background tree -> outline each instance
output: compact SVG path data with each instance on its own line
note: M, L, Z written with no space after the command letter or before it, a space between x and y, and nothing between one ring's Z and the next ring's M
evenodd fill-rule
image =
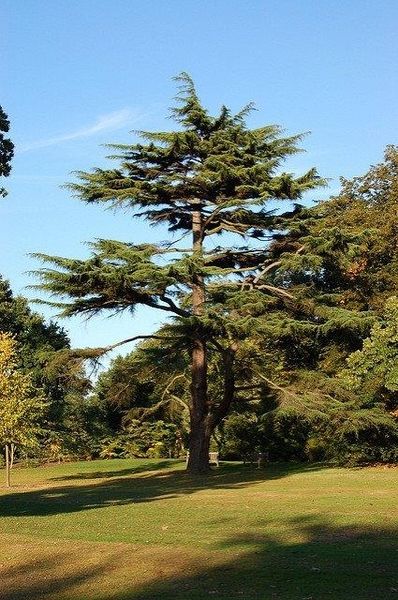
M260 348L274 347L280 355L280 365L271 373L263 364L261 371L278 397L280 415L287 411L285 422L292 417L292 431L296 417L301 416L307 432L302 439L322 440L326 456L346 460L355 447L356 456L362 460L388 460L396 442L396 423L389 413L394 409L394 392L380 381L381 371L388 368L391 378L396 367L392 311L394 300L387 301L392 329L385 325L386 320L382 313L387 298L396 293L398 286L397 252L398 236L397 222L398 160L397 147L388 146L384 162L371 168L364 176L342 181L341 194L309 209L299 209L289 221L282 217L269 248L274 267L269 275L272 285L280 286L296 300L293 313L280 306L273 307L263 328L264 336L258 340ZM345 368L347 357L349 365L357 365L359 377L360 364L368 366L370 375L357 385L343 385L340 375ZM383 335L391 339L390 346L382 346ZM374 328L370 340L365 341L373 324ZM293 253L290 248L298 246L302 251ZM376 360L376 346L380 354Z
M398 400L397 396L398 386L398 297L390 297L386 303L385 309L381 319L372 327L369 337L365 339L361 350L356 351L348 357L347 362L348 368L340 374L350 387L355 390L370 402L384 404L391 414L398 416Z
M92 428L88 423L88 414L94 417L92 402L87 396L91 385L80 362L69 355L70 342L65 331L54 322L46 323L43 317L30 309L27 300L22 295L14 296L8 282L0 278L0 332L11 334L18 344L18 368L22 373L29 374L33 386L42 391L47 401L46 408L41 419L43 439L48 438L50 445L54 439L68 441L68 448L82 451L84 440L88 446L89 431L98 429L98 421L102 416L98 409L98 419L91 418ZM105 426L103 434L108 431ZM67 453L64 447L63 454Z
M10 334L0 332L0 441L5 449L6 465L6 486L10 487L10 468L15 445L29 447L36 444L40 430L39 421L45 408L45 403L42 397L34 387L30 376L17 369L18 362L16 342Z
M112 361L108 369L100 374L95 386L95 393L99 401L104 407L111 430L118 431L132 419L161 420L173 423L178 426L182 438L186 443L189 418L189 357L183 353L176 360L170 361L168 351L162 347L162 340L146 340L139 344L135 350L126 356L119 356Z
M9 120L6 113L0 105L0 177L6 177L10 174L11 168L11 161L13 157L14 153L14 145L9 138L4 136L4 133L8 133L9 129ZM6 196L7 192L4 188L0 186L0 196Z
M345 365L346 358L353 352L362 348L363 341L369 334L371 326L382 315L387 298L395 295L398 288L397 248L398 244L397 212L398 192L398 149L391 146L386 149L384 162L371 168L364 176L342 181L342 189L340 194L312 208L299 211L289 224L281 219L280 231L275 234L269 249L276 261L272 276L274 285L281 285L299 300L304 310L304 317L299 328L286 314L280 313L279 322L286 332L283 344L286 349L284 371L303 369L334 378ZM294 244L299 244L303 251L293 255L288 249Z
M303 228L300 234L308 236L313 248L324 257L323 266L327 268L325 280L341 307L358 310L371 310L381 314L384 308L387 298L395 294L398 287L398 236L397 217L398 195L398 146L388 146L385 151L384 161L372 167L362 176L341 180L342 188L340 193L312 210L313 219L308 228Z
M265 208L274 200L298 200L304 192L323 184L314 169L298 177L281 171L282 162L297 151L302 135L283 137L279 128L273 125L252 129L246 126L245 119L252 109L250 104L234 116L224 105L218 116L212 117L201 104L191 78L185 73L176 78L181 85L177 107L171 112L180 129L172 132L140 133L143 143L113 147L120 165L114 169L96 169L91 173L78 172L80 182L69 186L82 201L108 204L115 208L132 208L136 215L154 224L166 224L170 233L179 232L180 241L190 235L191 242L178 247L172 240L167 244L132 244L100 239L92 244L92 258L83 260L37 255L44 261L54 266L40 271L42 289L72 299L69 303L54 303L62 308L64 317L76 314L96 314L105 310L132 310L140 304L164 311L175 318L163 338L171 353L189 352L191 358L190 433L190 457L188 467L193 473L208 470L208 454L211 434L227 413L233 400L233 366L237 348L228 324L229 316L218 306L217 313L206 310L209 296L224 286L238 290L243 286L235 280L238 274L251 273L257 284L268 271L261 267L267 254L259 243L248 245L249 240L265 241L274 224L273 210ZM208 347L220 353L224 373L223 392L220 397L210 397L208 391ZM234 245L227 237L226 245L210 250L206 243L209 238L224 233L236 234L245 240L245 246ZM261 293L285 297L284 291L262 282Z

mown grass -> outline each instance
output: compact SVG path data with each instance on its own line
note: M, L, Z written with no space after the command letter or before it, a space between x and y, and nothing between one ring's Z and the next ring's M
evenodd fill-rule
M239 464L225 464L205 478L188 476L181 461L114 460L69 464L33 469L16 469L13 474L14 487L0 495L0 563L3 575L0 581L2 599L122 600L177 599L231 598L296 600L329 598L333 600L398 598L398 546L397 469L378 467L363 469L335 469L319 466L272 465L262 470Z

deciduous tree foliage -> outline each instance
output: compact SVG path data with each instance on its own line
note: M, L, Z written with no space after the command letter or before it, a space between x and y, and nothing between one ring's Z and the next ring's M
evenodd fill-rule
M33 386L32 379L29 374L23 373L18 369L17 343L10 334L0 332L0 442L5 449L6 459L6 485L10 487L10 459L15 446L31 446L35 444L40 430L39 421L45 409L45 403L43 398Z
M397 397L398 385L398 297L390 297L387 302L382 318L372 327L369 337L364 340L362 349L351 354L347 360L348 368L342 375L351 387L370 400L386 403L390 411L398 417L398 401Z
M249 105L235 115L224 105L217 116L211 116L201 103L190 77L184 73L176 78L180 86L177 105L171 113L179 128L171 132L140 132L141 142L130 145L112 145L117 167L78 173L79 181L69 187L79 198L88 203L99 203L117 209L131 209L135 216L153 225L162 224L180 237L163 244L138 244L107 240L97 240L91 244L92 256L85 261L42 255L37 256L52 266L41 270L41 289L69 298L71 302L57 303L65 316L80 314L92 315L104 311L134 310L137 305L146 305L175 317L173 327L162 333L171 353L189 352L191 357L190 412L190 448L189 471L198 472L207 470L210 437L216 426L226 415L233 399L234 381L233 365L236 352L234 325L219 293L225 288L229 301L235 292L241 292L240 306L248 291L256 289L249 303L259 303L262 309L268 302L261 297L285 299L290 295L279 287L267 284L269 268L267 250L259 242L265 242L274 226L275 216L269 204L273 201L298 201L304 192L323 184L314 168L299 177L281 170L283 162L298 151L302 135L284 137L279 127L271 125L250 129L245 122L253 107ZM223 392L217 397L210 397L208 387L208 351L220 353L224 373ZM240 336L248 326L251 316L239 317ZM211 249L208 240L220 235L224 244ZM245 245L236 245L226 233L241 237ZM237 278L250 275L246 289ZM208 312L208 302L217 308Z
M29 373L35 386L42 389L49 401L47 418L50 424L54 425L61 420L65 402L65 397L70 389L70 379L67 375L68 365L65 354L60 361L56 353L69 348L69 340L65 331L54 322L46 323L43 317L30 309L26 298L19 296L14 296L8 282L0 277L0 332L13 334L19 345L19 367L25 372Z
M45 452L45 441L51 446L56 439L59 446L65 446L65 440L70 440L68 446L82 451L85 441L89 437L87 433L98 429L98 422L102 417L101 410L88 428L88 413L93 414L94 410L86 396L90 388L90 383L79 360L69 355L69 339L64 330L54 322L46 323L43 317L30 309L26 298L14 295L7 281L3 280L0 275L0 332L11 334L18 344L18 368L22 373L29 374L33 386L42 391L47 401L46 408L41 418L42 436L41 449ZM63 447L63 454L67 450Z

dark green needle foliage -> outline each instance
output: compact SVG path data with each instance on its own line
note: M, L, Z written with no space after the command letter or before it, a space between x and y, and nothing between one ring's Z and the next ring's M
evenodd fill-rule
M190 417L191 421L190 470L201 471L207 468L209 440L214 428L228 411L232 398L223 392L219 398L209 396L207 358L209 349L219 353L226 372L225 389L233 383L232 367L235 353L234 331L228 329L231 321L225 301L238 305L249 300L261 311L269 302L286 300L289 296L278 286L267 286L265 280L268 251L264 245L274 229L276 215L269 205L271 201L298 201L303 193L324 184L313 168L300 177L281 170L288 157L298 152L302 135L284 136L279 126L269 125L252 129L245 122L253 108L251 103L235 115L223 105L218 115L212 117L202 105L189 75L183 73L176 78L179 88L177 105L171 112L177 128L170 132L138 132L140 142L129 145L111 145L116 168L77 172L78 181L68 186L81 200L123 210L131 209L132 215L153 225L163 224L170 233L169 241L158 245L126 243L108 240L97 240L91 244L92 255L85 261L37 254L49 266L38 272L42 280L41 288L59 297L55 303L66 316L77 314L95 315L103 311L134 311L135 306L144 305L169 313L174 318L175 336L186 341L180 347L191 354L191 386ZM250 315L244 315L243 322L236 309L236 327L239 335L250 326ZM246 277L256 278L253 301L242 283ZM220 245L211 250L207 241L217 235ZM242 298L232 298L237 292Z

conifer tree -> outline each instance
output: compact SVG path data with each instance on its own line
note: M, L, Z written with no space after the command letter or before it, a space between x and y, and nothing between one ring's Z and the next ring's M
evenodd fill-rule
M71 190L83 201L132 211L134 215L151 223L166 225L170 234L180 235L165 244L138 244L99 239L91 244L92 254L86 261L37 254L48 266L38 272L42 280L41 289L71 300L52 303L61 308L64 316L97 314L104 311L134 310L137 305L145 305L173 316L172 324L162 329L158 337L169 352L188 351L191 357L190 416L190 454L188 469L192 472L207 471L210 435L227 413L233 398L234 380L233 364L236 351L234 336L243 334L251 324L246 315L240 318L238 309L232 317L223 306L225 297L230 300L237 292L236 307L249 300L266 308L267 302L259 297L289 299L289 294L280 287L268 285L265 280L272 267L269 263L266 244L275 222L275 215L269 206L271 201L298 201L303 193L324 183L313 168L300 177L281 171L281 165L290 156L298 152L302 134L284 138L279 127L272 125L251 129L246 124L246 118L254 107L250 104L235 115L224 105L217 116L211 116L201 103L192 80L185 72L176 78L180 88L172 115L178 126L174 132L140 132L141 142L129 145L111 145L118 167L78 173L79 182L70 185ZM221 398L210 397L208 391L208 349L219 353L224 372L224 388ZM210 250L207 241L217 235L225 244ZM242 239L245 245L231 244L231 236L221 234L234 234Z

